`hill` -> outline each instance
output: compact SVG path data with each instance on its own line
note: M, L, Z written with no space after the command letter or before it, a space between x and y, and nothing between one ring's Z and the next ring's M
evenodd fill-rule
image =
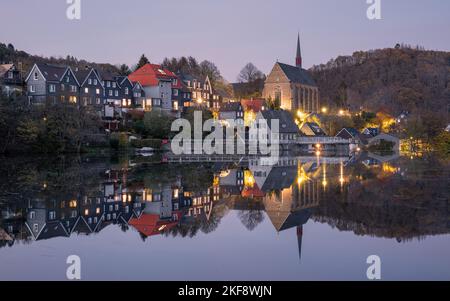
M45 63L59 65L67 65L73 67L84 68L85 66L89 66L101 69L106 71L113 72L119 72L116 66L109 64L100 64L84 60L80 60L69 55L68 54L65 58L61 57L44 57L30 54L24 51L16 50L12 44L5 45L7 44L0 43L0 63L15 63L21 70L25 74L30 70L35 63Z
M340 108L348 108L356 110L362 107L366 110L375 111L385 110L391 114L396 115L406 110L410 112L433 112L445 115L450 105L450 52L430 51L397 45L397 48L384 49L365 52L361 51L355 53L351 56L342 56L332 60L326 64L315 66L309 70L318 84L321 97L321 103L325 106Z

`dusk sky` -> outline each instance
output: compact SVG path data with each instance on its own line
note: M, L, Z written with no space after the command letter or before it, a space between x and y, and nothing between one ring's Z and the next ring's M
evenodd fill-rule
M382 20L369 21L366 16L367 7L366 0L250 0L135 0L121 1L99 0L82 0L82 17L78 22L66 19L66 0L0 0L1 15L0 22L0 43L11 43L17 48L33 54L48 56L64 56L68 54L91 61L99 62L135 64L141 54L145 53L152 63L160 63L164 57L194 56L199 60L207 59L214 62L228 81L235 81L240 70L247 62L252 62L265 73L269 72L276 61L294 64L297 31L300 31L301 37L304 67L327 62L331 58L352 53L357 50L391 47L398 42L421 45L428 49L449 51L450 1L436 0L382 0Z

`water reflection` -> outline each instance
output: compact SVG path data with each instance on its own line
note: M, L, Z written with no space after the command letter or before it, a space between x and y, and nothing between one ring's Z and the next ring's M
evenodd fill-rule
M236 211L239 218L248 231L254 231L267 217L277 232L295 228L297 237L299 257L301 256L304 225L310 220L327 224L342 231L351 231L357 235L383 237L403 241L450 232L449 205L449 179L448 166L431 158L418 161L402 158L383 160L383 157L364 155L360 158L284 157L275 166L268 166L258 159L232 163L202 163L178 165L137 163L127 158L115 161L98 158L39 160L8 160L1 166L0 203L1 208L0 231L0 247L12 247L17 244L63 237L74 237L82 235L94 235L109 227L118 227L125 232L138 233L143 241L157 235L193 237L200 233L213 233L218 227L222 218L232 211Z

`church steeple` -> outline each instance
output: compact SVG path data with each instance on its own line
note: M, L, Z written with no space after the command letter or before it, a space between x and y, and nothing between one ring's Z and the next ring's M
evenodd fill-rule
M300 35L298 34L297 48L296 61L296 65L298 68L302 68L302 59L300 43Z

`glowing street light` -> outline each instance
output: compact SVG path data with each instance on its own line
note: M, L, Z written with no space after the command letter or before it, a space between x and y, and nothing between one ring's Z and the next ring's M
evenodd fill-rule
M343 112L345 111L341 109L340 111L339 109L339 115L342 116L343 116L345 112Z
M326 114L328 112L328 108L326 107L322 107L321 109L322 113Z

